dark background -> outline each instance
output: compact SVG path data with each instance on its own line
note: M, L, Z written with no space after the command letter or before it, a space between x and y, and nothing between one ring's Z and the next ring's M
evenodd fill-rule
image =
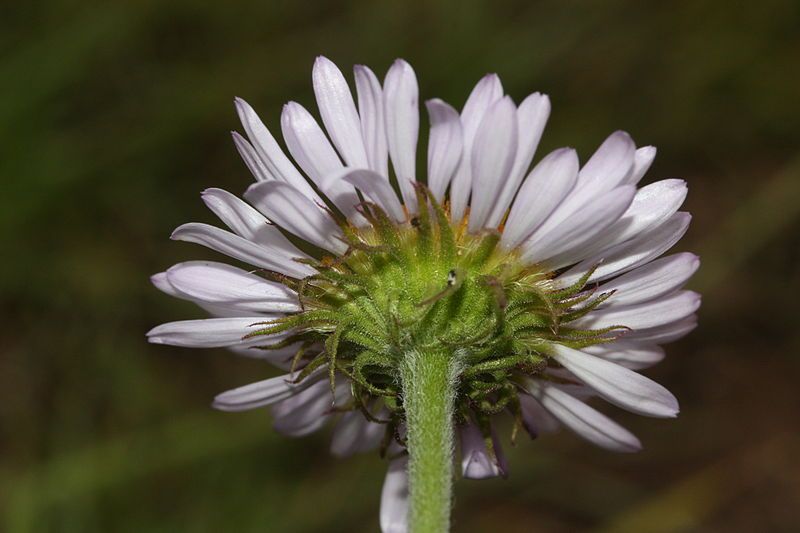
M641 437L647 449L633 457L596 450L567 432L512 449L510 480L457 483L454 531L632 531L800 531L800 426L798 297L800 286L800 3L789 1L687 1L299 2L106 2L51 0L0 5L0 254L0 531L138 532L145 531L329 532L375 531L384 464L373 454L342 461L327 456L328 434L294 441L273 433L267 413L222 414L208 408L214 393L270 375L271 369L220 350L191 350L147 345L143 333L160 322L201 316L192 305L166 297L149 285L148 276L182 260L215 257L211 251L167 240L172 229L185 221L216 222L198 199L202 189L216 185L240 194L252 180L233 148L227 131L239 128L231 101L235 94L247 98L276 132L281 104L292 98L315 110L309 76L314 56L325 53L347 73L353 63L366 63L382 75L396 56L409 60L417 71L423 98L441 97L460 107L474 83L486 72L497 72L516 102L535 89L550 94L554 108L537 157L558 146L576 146L584 161L611 130L626 129L640 145L658 145L660 154L645 181L678 176L688 180L694 224L677 249L699 252L704 263L690 286L705 295L697 331L669 348L668 360L647 373L676 392L683 412L674 422L648 419L616 411L613 415Z

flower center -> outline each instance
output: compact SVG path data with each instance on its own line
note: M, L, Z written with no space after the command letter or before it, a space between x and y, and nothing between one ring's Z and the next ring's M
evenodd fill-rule
M291 283L298 293L303 311L271 322L251 336L293 331L285 344L303 341L305 346L322 345L322 352L299 350L295 363L306 363L298 379L327 364L333 381L339 372L352 378L354 395L362 407L378 396L399 421L402 417L402 393L398 371L408 349L444 346L459 363L457 411L491 414L506 408L518 409L515 376L540 374L548 365L548 344L555 341L577 347L613 340L614 327L602 330L582 330L568 327L570 322L585 315L609 296L582 290L590 273L571 287L557 288L550 273L537 266L523 264L516 250L506 250L500 243L500 234L495 230L469 235L464 224L452 225L443 207L420 188L418 194L420 214L409 223L395 224L377 205L363 205L361 211L369 225L360 229L343 222L341 226L349 247L343 257L327 257L313 263L319 274Z

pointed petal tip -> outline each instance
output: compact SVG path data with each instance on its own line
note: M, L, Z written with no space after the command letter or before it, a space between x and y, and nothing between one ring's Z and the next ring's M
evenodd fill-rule
M627 441L625 447L618 449L622 453L637 453L643 451L643 446L639 438L634 435L631 435L632 439L628 442Z
M479 452L473 450L463 462L462 470L462 474L465 478L478 480L496 477L495 469L495 465L489 464L487 457Z
M657 418L677 418L680 411L678 400L671 392L668 396L663 397L657 404L651 404L653 408L651 414L645 415Z
M392 64L387 73L386 79L384 83L395 76L399 76L401 79L408 78L408 80L413 80L413 83L416 84L416 74L412 66L408 62L401 58L397 58Z
M473 89L471 96L475 94L479 94L487 90L489 94L497 92L499 95L503 95L502 83L498 73L487 73L479 80Z
M227 402L220 398L224 393L223 394L217 395L211 403L211 407L216 410L220 411L227 412L235 411Z
M254 201L250 198L255 192L259 185L263 185L272 182L256 182L249 185L245 190L243 194L244 198L250 201ZM265 189L267 187L261 187L261 189Z
M545 112L549 115L552 109L552 104L549 95L545 94L541 94L540 98L540 102L539 104Z
M183 233L188 229L197 225L197 223L193 223L185 223L174 229L170 235L170 240L180 240Z
M432 106L434 107L446 103L441 99L437 97L436 97L425 100L424 102L429 111Z
M150 280L153 285L157 287L162 286L166 281L167 272L160 272L150 276Z
M329 76L333 75L338 77L341 76L341 72L335 63L325 56L319 54L315 59L312 69L312 77L315 82L321 81Z
M372 77L374 76L374 72L367 65L361 64L357 64L353 66L353 70L354 74L359 75L364 75Z
M469 452L469 454L463 459L462 474L465 477L472 479L480 479L476 477L477 473L471 471L475 469L473 468L473 464L477 461L475 452Z
M234 105L242 121L244 121L246 115L255 113L251 105L244 99L240 97L236 96L234 99Z
M535 104L541 106L545 107L549 109L551 106L549 95L537 91L528 95L523 101L529 101L533 102L535 99Z
M618 453L629 454L640 453L643 449L643 445L639 442L635 443L628 443L624 446L620 446L620 447L613 450Z
M509 105L514 109L516 109L516 105L513 99L510 95L506 94L498 101L503 103L502 104L502 105L508 107ZM494 104L497 105L499 104Z
M566 156L574 157L576 160L578 157L577 150L573 147L566 146L568 147L563 147L556 149L545 157L568 157Z
M695 291L688 291L691 293L693 306L694 307L693 312L695 311L701 306L702 302L702 295L699 293Z
M655 157L657 150L656 146L649 145L638 147L637 151L643 156L651 157Z
M155 344L164 344L163 339L158 335L161 333L163 325L157 325L152 328L146 332L145 336L147 337L148 342Z

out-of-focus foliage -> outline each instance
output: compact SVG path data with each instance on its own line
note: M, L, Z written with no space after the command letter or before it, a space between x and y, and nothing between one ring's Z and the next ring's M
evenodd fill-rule
M178 261L213 256L201 248L168 241L170 229L187 220L212 221L197 193L213 184L240 193L251 180L226 133L238 127L231 100L235 94L249 99L276 132L281 104L292 98L313 109L309 72L315 55L326 54L342 67L364 62L382 73L396 56L408 59L416 67L423 97L441 97L459 106L481 74L496 70L517 102L534 89L551 94L554 109L539 155L562 145L575 146L584 159L614 128L629 130L639 144L656 144L661 152L646 180L677 176L688 179L695 222L680 248L700 252L704 263L692 287L706 294L698 331L669 348L669 359L648 373L671 388L682 401L683 414L675 421L648 420L618 412L613 415L641 436L647 450L632 457L598 451L568 434L516 445L509 481L458 482L455 531L794 531L800 529L800 428L798 296L800 292L800 4L791 0L646 2L632 1L272 2L101 2L50 0L0 6L0 251L0 513L3 531L137 532L146 531L375 531L384 464L374 455L339 461L327 457L327 436L294 441L272 433L267 413L221 414L207 407L214 392L270 375L269 368L222 352L147 346L143 332L159 322L201 315L190 305L165 297L150 286L146 277Z

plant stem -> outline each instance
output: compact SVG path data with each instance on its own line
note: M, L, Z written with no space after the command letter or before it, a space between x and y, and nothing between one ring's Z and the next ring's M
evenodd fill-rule
M401 366L401 374L407 429L407 445L409 456L409 529L411 533L445 533L449 530L452 496L454 431L453 424L453 410L458 363L453 354L447 351L428 350L422 351L414 349L406 353Z

